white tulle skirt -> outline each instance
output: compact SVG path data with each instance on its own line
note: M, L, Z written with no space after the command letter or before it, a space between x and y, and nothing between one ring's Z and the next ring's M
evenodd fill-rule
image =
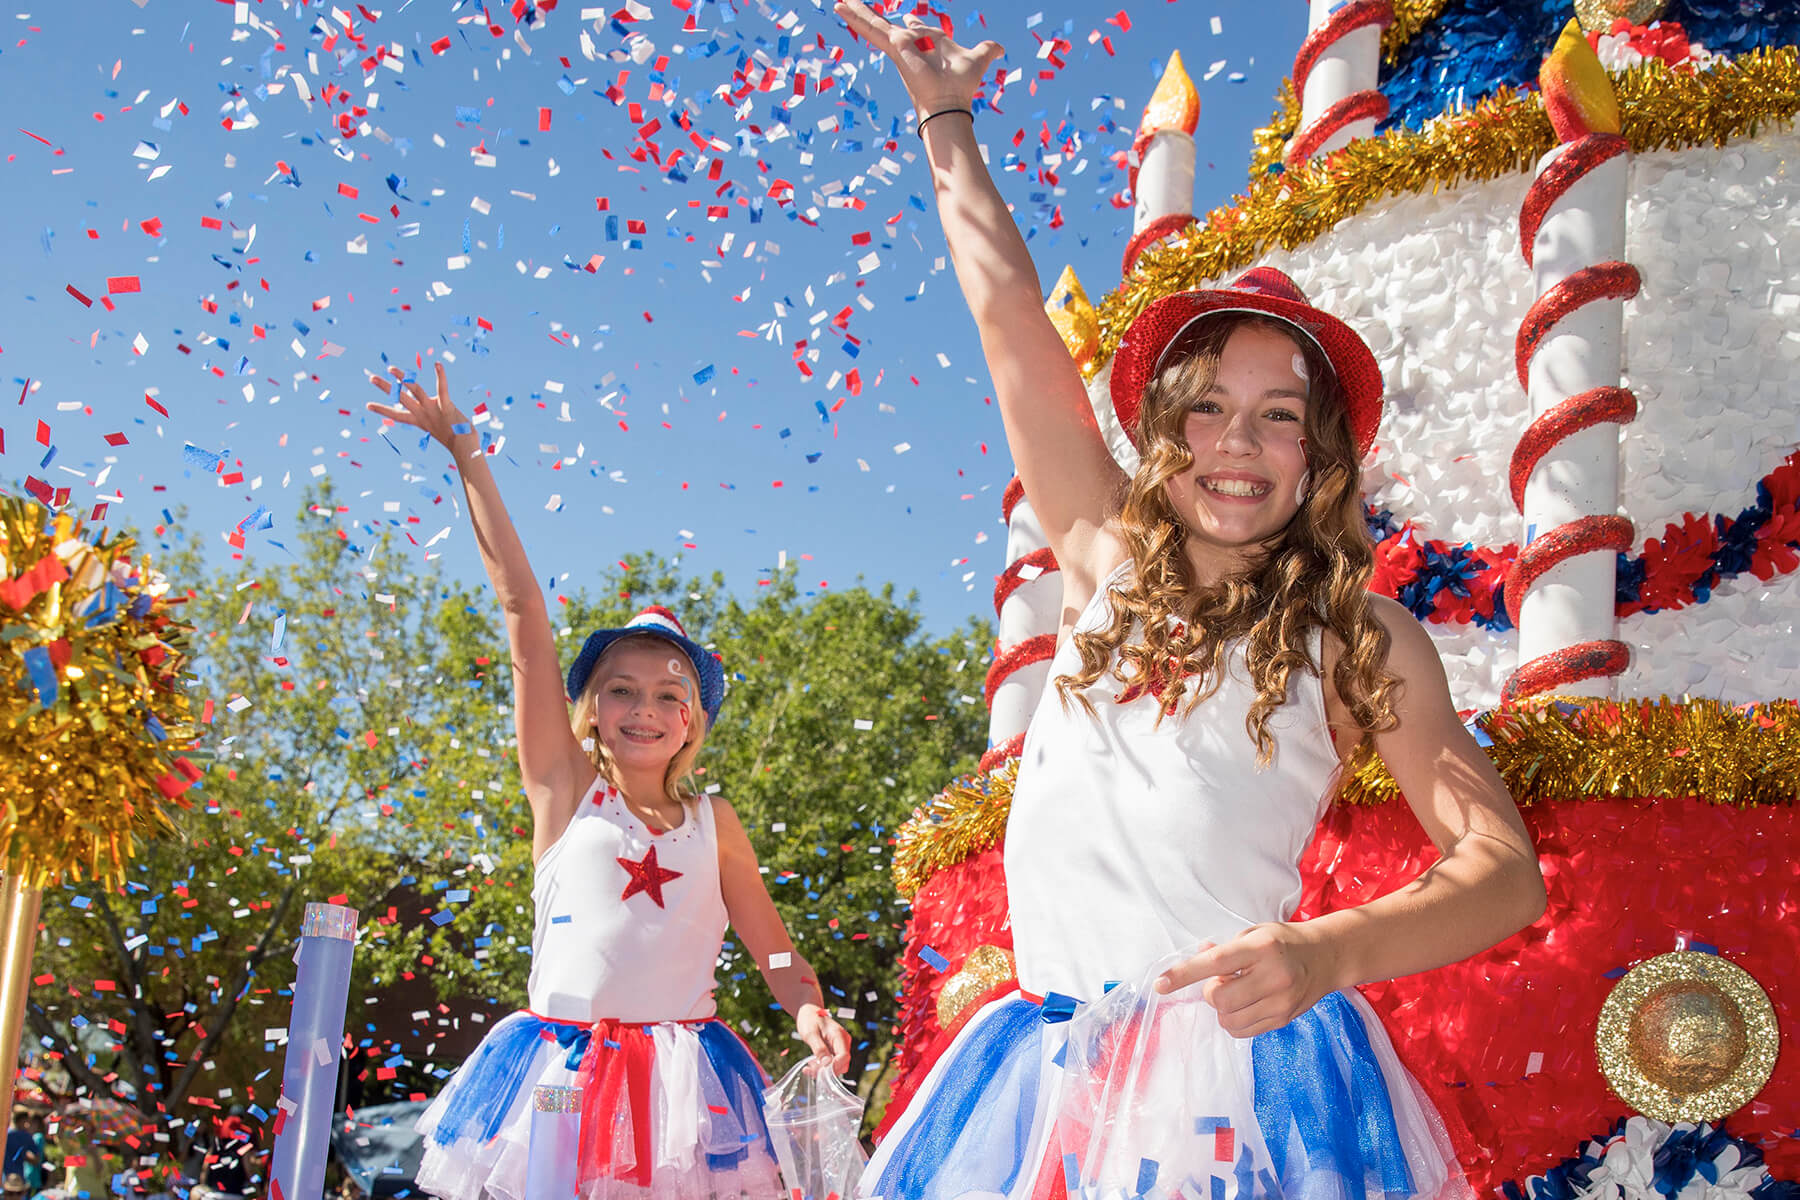
M417 1178L420 1188L444 1200L525 1200L535 1090L541 1086L580 1090L576 1175L578 1194L589 1200L786 1200L762 1115L761 1091L768 1081L748 1049L730 1029L718 1021L579 1025L515 1012L496 1025L419 1120L426 1146Z
M1241 1041L1225 1032L1195 987L1166 997L1150 987L1167 962L1089 1004L1015 994L989 1002L972 1017L929 1071L906 1111L890 1130L864 1173L861 1194L886 1200L1139 1200L1445 1200L1470 1194L1439 1116L1398 1060L1373 1011L1356 991L1332 994L1284 1028Z

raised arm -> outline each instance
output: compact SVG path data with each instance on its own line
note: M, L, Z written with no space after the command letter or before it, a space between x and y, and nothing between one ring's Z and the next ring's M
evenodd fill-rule
M1077 368L1044 310L1039 278L1024 241L981 156L969 111L986 69L1003 51L991 40L966 49L909 13L903 26L894 26L859 0L842 0L834 7L851 29L895 62L920 121L940 217L959 284L974 317L1018 472L1063 574L1065 603L1081 607L1103 573L1125 557L1123 548L1106 528L1107 511L1123 477L1103 442Z
M733 807L719 796L706 801L712 804L719 845L721 890L730 924L753 959L778 1003L795 1018L798 1033L817 1057L830 1060L839 1074L849 1069L850 1039L825 1008L823 993L810 965L797 951L763 881L754 849Z
M398 405L368 403L368 409L392 421L423 430L450 451L461 478L480 556L503 612L513 670L515 728L520 769L533 816L533 857L539 856L560 837L595 772L571 730L562 674L547 611L523 546L510 519L477 434L449 397L445 367L436 363L436 395L427 393L417 382L406 381L400 368L390 368L391 380L374 374L370 381L385 394L396 397Z

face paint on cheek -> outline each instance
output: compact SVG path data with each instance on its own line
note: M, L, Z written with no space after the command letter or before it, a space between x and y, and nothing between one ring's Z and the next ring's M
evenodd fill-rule
M1310 479L1310 466L1299 477L1296 488L1295 497L1296 506L1304 506L1307 498ZM1300 448L1304 459L1307 455L1308 445L1308 440L1304 436L1299 439ZM1297 354L1296 356L1297 364L1303 366Z
M1303 382L1310 382L1304 355L1296 353L1292 356L1291 365L1294 374Z

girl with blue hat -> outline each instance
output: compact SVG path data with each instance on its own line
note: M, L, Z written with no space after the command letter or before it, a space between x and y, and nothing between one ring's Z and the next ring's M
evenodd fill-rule
M823 1006L822 991L767 894L752 845L729 802L692 793L685 782L724 697L724 668L664 607L647 608L621 627L593 632L564 676L542 596L472 425L450 400L444 366L438 364L434 394L396 369L371 381L397 403L367 405L389 421L423 430L451 452L461 475L479 550L505 617L513 667L519 767L533 816L535 919L528 1009L500 1020L420 1119L426 1146L417 1182L444 1200L524 1200L533 1103L580 1105L579 1194L586 1200L784 1197L760 1103L767 1078L742 1040L715 1018L714 968L727 925L739 936L812 1052L840 1072L848 1067L850 1039Z

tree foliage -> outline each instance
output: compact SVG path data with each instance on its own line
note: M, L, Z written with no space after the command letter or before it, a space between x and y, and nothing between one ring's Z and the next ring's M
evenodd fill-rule
M301 907L308 901L347 903L363 914L350 1005L347 1076L363 1101L430 1090L457 1062L443 1050L524 1001L532 928L529 824L513 751L510 671L490 592L453 583L409 546L346 522L327 491L309 496L281 562L223 571L192 589L188 616L200 630L197 687L212 700L216 759L177 835L144 846L121 892L74 886L47 895L27 1035L82 1089L134 1096L178 1144L210 1109L241 1104L263 1116L277 1092ZM567 659L590 628L621 623L648 602L666 603L724 658L731 691L700 762L699 784L734 803L762 859L772 896L858 1045L856 1069L875 1083L888 1054L904 910L886 876L893 828L955 773L971 768L986 734L979 689L992 634L979 622L935 638L891 588L801 595L791 571L774 574L750 598L731 595L720 578L684 579L671 563L631 557L584 592L552 601ZM774 1071L797 1043L741 949L729 940L721 956L719 1008ZM190 546L161 564L178 580L202 578Z
M350 1022L352 1041L366 1041L356 1003L416 964L427 930L400 913L467 872L485 850L497 861L513 843L490 824L504 813L509 754L498 744L511 732L502 707L509 693L491 667L495 625L478 593L409 567L392 544L347 526L322 492L301 513L290 561L236 576L224 572L190 591L187 617L199 629L196 688L211 701L214 762L177 833L142 846L125 889L116 893L75 885L46 895L28 1032L75 1086L134 1097L145 1112L172 1114L178 1132L208 1108L239 1103L269 1108L278 1083L299 919L308 901L347 903L364 914ZM177 580L200 575L190 546L165 564Z

